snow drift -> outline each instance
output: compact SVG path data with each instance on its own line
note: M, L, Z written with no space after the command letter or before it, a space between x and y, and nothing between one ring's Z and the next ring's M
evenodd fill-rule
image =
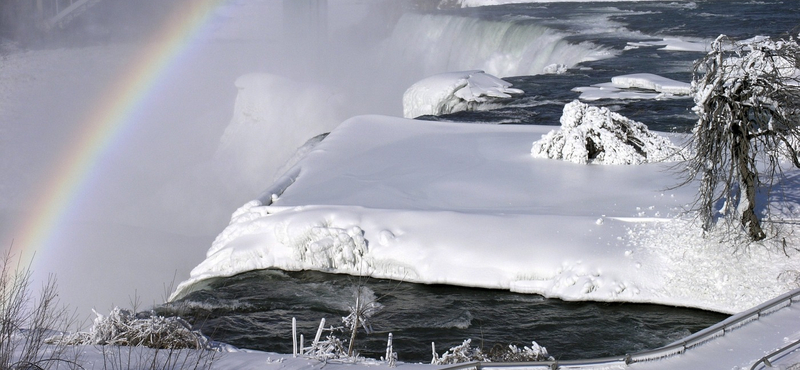
M589 106L576 100L564 106L560 130L551 131L533 144L531 151L532 157L541 158L559 159L581 164L639 164L680 159L680 148L676 146L667 138L649 131L644 124L629 119L604 107Z
M523 94L522 90L511 88L512 84L482 71L474 71L452 72L435 75L424 79L411 86L405 93L403 97L404 117L413 118L424 115L439 115L485 108L493 101L511 97L511 94Z

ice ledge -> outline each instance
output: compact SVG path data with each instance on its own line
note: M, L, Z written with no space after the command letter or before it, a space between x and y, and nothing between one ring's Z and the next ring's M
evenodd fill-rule
M176 299L202 286L204 279L228 276L255 269L313 270L371 276L412 282L448 284L512 290L571 300L642 302L695 307L733 314L796 287L800 263L797 255L785 256L775 244L752 246L747 252L733 256L729 245L719 242L721 235L705 238L690 218L679 217L695 195L691 187L666 191L676 180L669 164L655 163L632 166L595 166L532 158L529 154L530 144L553 126L503 126L426 122L379 116L364 116L347 120L308 153L268 195L270 202L252 201L235 212L228 226L216 239L206 256L171 298ZM792 238L788 245L800 244Z

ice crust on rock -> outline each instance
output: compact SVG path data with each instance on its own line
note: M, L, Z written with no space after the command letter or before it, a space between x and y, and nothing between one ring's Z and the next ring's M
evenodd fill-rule
M531 154L537 158L559 159L581 164L588 163L618 165L625 164L632 165L653 162L666 161L678 159L680 150L667 138L649 131L644 124L629 119L604 107L594 107L576 100L565 106L560 120L562 129L551 131L533 144Z
M419 81L406 90L403 97L404 118L413 118L425 115L439 115L479 109L496 100L509 98L514 94L523 94L522 90L511 88L512 84L479 70L451 72L434 75Z

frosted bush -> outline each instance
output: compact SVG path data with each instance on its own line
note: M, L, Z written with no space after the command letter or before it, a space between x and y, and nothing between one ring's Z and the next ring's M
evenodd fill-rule
M546 348L539 345L533 340L531 346L526 346L521 349L513 344L506 347L500 346L495 346L489 353L485 353L479 348L475 348L471 347L471 339L467 339L460 345L451 348L440 356L434 350L431 364L436 365L446 365L477 361L488 362L523 362L546 361L552 361L553 357L549 356Z
M525 362L538 361L553 360L553 357L549 356L546 348L533 341L531 345L520 348L515 345L510 345L506 347L495 347L490 353L491 360L498 362Z
M96 316L92 327L89 332L61 335L47 339L49 343L76 345L82 344L128 346L141 346L162 349L207 349L211 348L209 339L199 332L192 330L189 323L178 317L165 317L152 314L144 317L135 315L130 311L116 307L106 316L95 312Z
M593 163L598 164L638 164L681 159L680 148L676 146L667 138L650 132L645 125L627 118L606 108L590 106L576 100L564 106L561 120L561 129L551 131L533 144L531 152L534 157L541 158L559 159L581 164Z
M486 357L479 348L475 348L471 347L471 339L467 339L460 345L452 347L440 356L434 351L433 354L433 358L431 362L432 365L444 365L455 364L474 361L485 361Z
M347 349L342 341L332 333L336 328L332 328L328 329L330 333L324 340L320 340L316 345L309 348L305 355L316 359L320 361L326 361L338 359L350 359L355 362L358 358L354 357L348 356Z

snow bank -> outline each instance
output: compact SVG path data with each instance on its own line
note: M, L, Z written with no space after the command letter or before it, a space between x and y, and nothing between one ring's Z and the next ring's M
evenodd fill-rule
M588 87L577 87L572 90L582 93L579 98L586 101L605 99L667 99L675 97L688 97L691 93L691 84L669 79L658 75L647 73L639 73L612 77L611 83L594 84Z
M581 164L639 164L651 162L667 161L680 159L680 149L667 138L649 131L645 125L617 114L604 107L589 106L577 100L565 105L561 119L561 129L551 131L533 144L531 151L533 157L540 158L560 159Z
M580 166L568 162L537 159L527 154L531 143L551 129L547 126L497 125L473 125L368 116L346 120L290 170L287 182L236 210L228 227L215 239L205 259L177 289L172 300L201 287L206 278L228 276L254 269L314 270L389 278L411 282L434 283L503 289L571 300L643 302L695 307L733 313L749 307L797 286L800 257L793 249L787 259L775 241L752 245L749 252L735 254L715 238L704 239L698 224L680 217L696 192L692 187L663 190L679 182L666 163L649 163L636 166ZM798 233L793 233L787 243L795 246ZM783 191L793 194L798 191L787 186Z
M487 74L482 71L472 71L454 72L439 74L426 78L412 85L404 94L403 99L404 117L413 118L424 115L439 115L452 113L460 111L476 110L487 104L500 99L510 98L512 94L523 94L522 90L511 88L512 84L494 76Z

